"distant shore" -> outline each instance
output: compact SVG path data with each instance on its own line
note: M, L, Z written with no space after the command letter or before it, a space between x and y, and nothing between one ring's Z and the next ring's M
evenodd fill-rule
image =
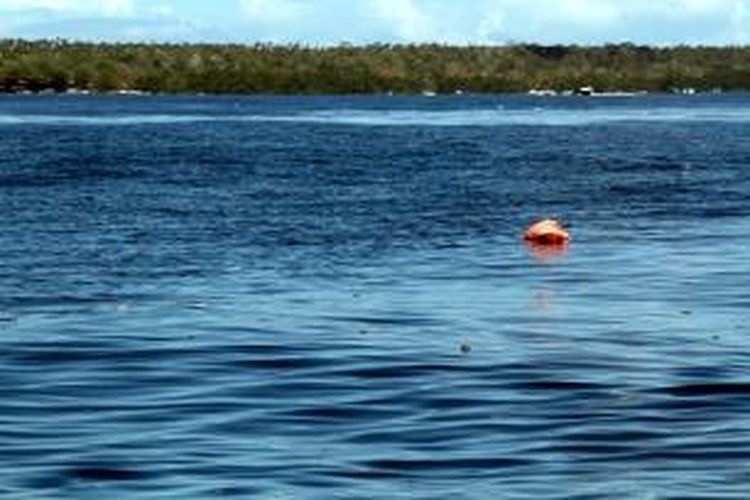
M548 46L524 44L496 46L386 45L315 47L296 45L95 44L52 40L42 41L4 40L0 43L0 92L19 94L60 93L85 95L103 93L129 95L160 93L255 94L404 94L523 93L540 96L579 94L584 95L631 95L635 93L666 92L689 94L750 90L750 47L655 47L624 44L597 46Z
M512 91L490 92L481 92L459 91L444 94L431 91L394 93L395 92L357 93L348 94L342 93L306 93L300 95L317 96L365 95L396 97L401 96L426 97L482 95L527 95L531 97L574 97L578 96L595 97L634 97L650 95L716 95L725 93L723 89L717 88L703 91L699 91L693 88L674 88L667 91L599 91L587 92L580 89L569 89L561 91L557 91L546 89L531 89L525 92ZM189 90L176 92L162 91L146 91L134 89L105 90L69 88L65 90L44 89L36 91L26 89L11 91L0 90L0 96L95 96L130 97L194 95L203 96L240 96L244 95L289 96L301 94L267 92L257 93L230 92L226 93L210 93Z

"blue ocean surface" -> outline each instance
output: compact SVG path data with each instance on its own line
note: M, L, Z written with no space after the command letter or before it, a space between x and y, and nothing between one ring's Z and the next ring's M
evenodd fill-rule
M710 96L558 97L490 96L387 97L0 96L0 498L254 498L441 499L748 498L750 486L750 94ZM526 247L519 235L530 222L548 215L562 219L574 239L558 252Z

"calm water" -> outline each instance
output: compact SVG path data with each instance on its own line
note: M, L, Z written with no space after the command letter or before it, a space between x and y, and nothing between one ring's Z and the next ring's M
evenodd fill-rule
M747 498L750 484L750 95L720 96L601 98L452 97L418 98L0 97L0 497L6 498L416 498ZM566 221L575 239L563 255L537 255L518 239L526 223L550 214Z

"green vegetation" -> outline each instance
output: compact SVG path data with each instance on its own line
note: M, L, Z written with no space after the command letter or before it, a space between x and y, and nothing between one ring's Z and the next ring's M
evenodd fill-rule
M336 94L394 92L399 93L468 91L473 92L522 92L534 88L561 90L590 86L603 91L665 91L674 88L750 90L750 47L681 47L661 48L623 44L592 47L523 45L498 46L386 45L319 47L259 44L251 46L229 45L100 44L45 41L0 40L0 92L85 90L92 91L135 90L149 92L262 93L293 94L326 93Z

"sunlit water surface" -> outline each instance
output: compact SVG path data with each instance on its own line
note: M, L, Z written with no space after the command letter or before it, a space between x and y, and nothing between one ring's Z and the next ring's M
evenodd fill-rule
M233 498L746 498L750 487L750 179L750 95L708 97L532 98L507 96L302 98L118 97L0 97L0 496L11 498L182 498L223 496ZM571 246L557 254L529 249L518 238L525 225L542 215L562 218L574 236Z

